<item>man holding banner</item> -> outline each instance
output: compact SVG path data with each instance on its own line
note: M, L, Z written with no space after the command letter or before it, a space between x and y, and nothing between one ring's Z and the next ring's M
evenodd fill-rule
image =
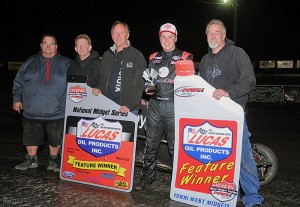
M144 88L144 80L142 76L143 72L147 68L147 63L142 53L131 45L128 39L130 34L130 29L126 22L116 21L113 25L111 29L111 35L114 42L113 46L111 47L103 54L102 58L100 71L101 81L100 80L101 88L100 86L101 93L118 104L121 105L120 112L124 113L128 113L130 111L136 115L138 115L139 110L138 109L142 96Z
M219 100L223 97L228 97L242 106L244 110L250 92L254 87L256 83L255 75L252 66L250 59L243 49L236 47L232 41L226 38L226 29L222 21L214 19L207 23L206 31L207 39L210 50L201 60L199 70L200 76L216 89L213 94L213 97ZM243 131L242 150L241 158L240 181L240 185L244 195L241 200L246 207L257 207L262 206L263 198L258 192L260 184L258 178L256 165L252 153L251 145L249 139L250 133L247 126L246 120L245 118Z

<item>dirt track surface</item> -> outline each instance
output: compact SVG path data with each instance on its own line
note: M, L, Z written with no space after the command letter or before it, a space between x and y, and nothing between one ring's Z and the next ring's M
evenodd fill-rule
M48 151L47 147L41 147L39 153L39 158L40 164L38 169L32 169L25 171L14 170L14 166L20 163L24 158L25 151L22 145L22 129L19 115L11 112L2 112L0 115L1 119L0 126L1 130L0 137L0 189L1 193L0 202L0 206L7 207L16 206L20 207L31 206L40 206L44 207L51 206L66 207L73 206L136 207L184 207L189 205L170 200L170 190L171 174L168 172L158 171L156 180L147 191L137 191L133 189L130 193L116 191L84 184L61 180L58 173L49 172L46 170ZM249 108L247 117L249 129L252 131L252 142L258 142L266 145L272 149L277 155L279 162L279 171L277 176L273 182L261 188L260 192L265 198L264 207L283 207L287 206L294 207L300 206L300 153L299 149L300 141L299 137L300 113L298 108L273 107L256 106ZM134 185L139 181L141 167L135 166Z

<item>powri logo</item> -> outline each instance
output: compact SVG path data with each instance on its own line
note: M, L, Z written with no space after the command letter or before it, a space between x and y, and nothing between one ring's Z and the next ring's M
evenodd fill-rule
M228 201L234 199L237 195L237 189L235 183L231 183L224 180L223 182L219 181L216 183L212 183L212 185L210 188L211 193L213 197L220 201L225 202L223 201Z
M182 86L184 87L180 87L176 89L174 93L176 96L183 97L189 97L197 95L199 93L204 91L204 88L200 88L192 86Z
M69 99L76 103L83 101L87 96L86 88L85 87L81 87L79 85L71 87L70 88L68 94Z

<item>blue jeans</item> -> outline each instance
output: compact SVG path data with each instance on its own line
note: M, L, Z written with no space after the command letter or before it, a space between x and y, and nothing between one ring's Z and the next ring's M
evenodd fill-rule
M131 112L132 113L137 116L138 116L139 110L140 109L135 109L129 112Z
M262 196L258 193L260 185L258 177L256 164L253 157L251 144L249 139L250 135L246 121L246 117L245 116L244 123L243 133L242 150L241 156L240 177L240 186L244 192L244 196L242 197L242 201L245 206L246 207L250 207L255 204L262 204L263 200L264 200Z

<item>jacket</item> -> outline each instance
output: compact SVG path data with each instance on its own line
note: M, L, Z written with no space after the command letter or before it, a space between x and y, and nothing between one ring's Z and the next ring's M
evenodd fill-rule
M200 63L199 70L200 76L215 88L218 89L222 89L227 90L229 94L231 99L242 106L244 109L248 99L248 95L255 86L256 82L256 79L252 65L249 57L243 49L235 46L231 40L227 39L225 45L217 54L213 54L211 48L209 51L202 59Z
M147 63L142 53L138 50L130 45L128 47L123 49L123 56L121 72L121 84L120 105L124 105L128 107L131 111L140 107L140 103L142 96L144 88L144 84L145 82L142 76L143 72L147 68ZM100 79L101 77L100 86L100 90L102 91L103 95L107 96L108 79L109 81L112 74L112 70L115 60L115 45L106 51L104 53L101 60Z
M77 53L76 57L71 63L68 68L68 73L67 71L68 76L73 75L87 75L87 85L93 88L99 88L100 74L100 65L101 59L97 51L95 51L91 50L91 54L86 59L82 60L81 61Z
M22 102L23 106L23 115L28 118L42 120L55 120L64 118L65 114L66 98L67 82L66 80L67 68L71 60L59 53L50 59L50 80L45 83L46 69L46 59L39 51L39 53L28 58L21 66L13 82L13 87L12 91L13 95L13 102Z

